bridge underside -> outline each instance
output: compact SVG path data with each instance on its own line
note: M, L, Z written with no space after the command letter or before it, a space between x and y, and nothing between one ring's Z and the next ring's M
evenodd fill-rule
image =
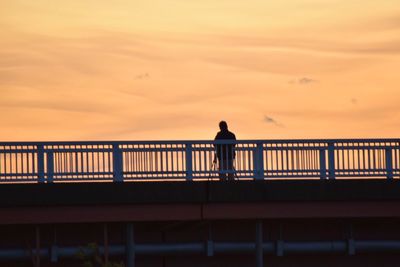
M400 183L396 180L364 180L312 180L306 181L284 180L279 181L201 182L131 183L9 184L0 186L0 259L8 266L26 266L33 263L37 266L80 266L83 260L78 260L76 255L80 248L95 242L102 260L117 262L124 261L127 266L259 266L260 262L257 252L263 251L263 262L265 266L322 266L387 266L391 266L400 260Z

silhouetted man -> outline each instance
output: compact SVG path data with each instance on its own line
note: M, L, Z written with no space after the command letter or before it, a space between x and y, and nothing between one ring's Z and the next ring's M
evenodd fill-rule
M221 180L234 180L234 170L233 163L236 154L234 150L236 144L215 144L216 152L216 159L214 156L214 164L218 158L219 165L219 176ZM236 140L235 134L234 134L228 130L228 126L225 121L221 121L219 124L220 131L216 134L215 140Z

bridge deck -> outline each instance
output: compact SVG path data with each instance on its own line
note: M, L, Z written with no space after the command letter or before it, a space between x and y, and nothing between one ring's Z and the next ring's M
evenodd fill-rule
M400 180L370 180L320 180L298 181L294 180L272 181L207 182L121 183L81 183L59 184L9 184L0 186L0 224L85 222L142 221L197 220L232 219L247 219L314 218L352 218L375 217L400 218Z

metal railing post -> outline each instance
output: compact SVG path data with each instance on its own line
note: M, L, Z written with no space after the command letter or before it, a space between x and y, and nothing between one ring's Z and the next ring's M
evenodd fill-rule
M185 152L186 170L186 178L189 182L190 181L193 179L193 174L192 157L192 144L188 143L186 143L185 146Z
M42 145L37 145L37 151L38 149L37 156L37 163L38 177L38 181L39 183L43 183L45 182L44 167L44 146Z
M123 182L123 161L122 157L123 157L121 149L119 148L119 144L114 144L112 145L113 151L113 181L116 182Z
M326 179L326 151L325 149L321 149L319 150L320 166L320 178L322 179Z
M329 179L334 179L336 178L335 171L335 156L334 143L328 143L328 153L329 171Z
M392 155L392 149L390 148L386 148L385 151L386 170L388 180L389 179L393 179L393 172Z
M254 178L257 180L263 180L264 178L264 173L263 154L263 143L257 143L257 145L255 149L253 151L253 160L254 174Z
M46 153L47 169L47 183L52 183L54 179L54 155L53 151L49 151Z

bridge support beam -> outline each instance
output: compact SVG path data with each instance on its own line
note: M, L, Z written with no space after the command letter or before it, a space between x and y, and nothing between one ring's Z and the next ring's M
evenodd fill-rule
M263 225L261 220L258 220L256 223L256 242L255 246L256 254L256 267L263 267Z
M126 246L125 250L126 254L126 266L129 267L134 267L135 265L135 254L134 235L134 228L133 223L128 223L126 226Z
M40 247L41 241L40 234L40 230L39 226L35 226L35 239L36 243L34 257L34 263L35 267L40 267Z

